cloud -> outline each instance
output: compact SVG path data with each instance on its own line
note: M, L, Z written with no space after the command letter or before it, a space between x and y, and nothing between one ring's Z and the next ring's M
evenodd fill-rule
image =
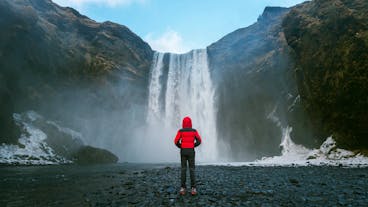
M135 3L145 3L146 0L53 0L54 2L63 6L67 6L82 7L88 4L92 4L105 5L110 7L123 6L129 5Z
M190 49L188 48L188 44L184 44L184 43L183 39L179 33L173 30L169 29L166 31L161 35L157 37L156 35L156 37L151 33L145 36L144 40L149 43L150 46L155 50L161 52L182 53L188 52Z

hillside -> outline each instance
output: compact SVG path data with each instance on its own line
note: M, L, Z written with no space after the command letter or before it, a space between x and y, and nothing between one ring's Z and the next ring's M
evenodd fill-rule
M107 147L101 142L104 138L101 133L105 128L111 126L111 121L102 126L98 118L110 117L113 122L120 123L130 120L137 116L135 109L141 107L144 114L147 81L153 52L148 44L124 26L109 22L98 23L80 14L74 9L61 7L48 0L29 0L21 1L5 0L0 2L0 65L0 123L0 143L16 143L21 133L13 118L13 113L22 113L26 111L33 110L50 120L58 121L65 126L81 132L85 135L85 142L101 147ZM132 126L126 123L127 127ZM105 113L110 110L110 114Z

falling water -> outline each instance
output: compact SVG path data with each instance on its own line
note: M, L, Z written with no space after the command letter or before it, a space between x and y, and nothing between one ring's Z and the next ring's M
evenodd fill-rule
M167 143L159 153L166 154L165 151L170 151L174 148L173 139L178 129L181 128L181 121L183 117L188 116L192 117L193 127L197 129L202 137L203 144L196 149L198 161L217 161L217 140L215 108L214 97L214 91L210 75L207 58L207 52L204 48L203 50L194 50L185 54L167 54L169 57L168 69L165 74L164 65L164 58L165 54L159 53L155 53L151 73L149 88L149 95L147 120L149 125L154 126L159 123L161 130L167 132L167 137L152 135L151 141L157 143Z
M153 121L154 121L160 118L160 99L160 94L162 89L160 81L161 76L162 78L163 70L163 63L164 53L155 53L154 56L153 60L153 64L151 68L151 74L149 86L149 94L148 101L149 114L148 112L147 118L148 122Z

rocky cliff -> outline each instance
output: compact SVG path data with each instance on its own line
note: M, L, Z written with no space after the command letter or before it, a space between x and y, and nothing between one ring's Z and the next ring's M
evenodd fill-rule
M349 1L337 0L326 1L316 0L301 4L289 9L274 7L267 7L256 23L248 27L232 32L208 47L213 79L216 84L218 111L218 131L220 138L226 142L232 157L241 160L245 157L255 158L279 153L278 148L282 134L282 129L288 126L292 126L291 137L296 143L309 147L318 147L330 134L336 139L339 147L351 149L367 149L368 102L366 98L368 93L367 82L367 60L368 52L367 43L368 2L360 0Z
M109 116L116 123L123 124L127 127L131 126L127 120L140 119L136 111L144 111L148 76L153 52L148 44L124 26L109 22L98 23L70 8L61 7L48 0L29 0L21 1L5 0L0 2L0 101L1 124L0 129L0 143L16 143L20 133L13 119L13 112L19 113L30 110L34 110L51 120L61 121L67 126L82 132L86 135L86 143L104 147L100 142L104 139L101 132L112 123L111 122L101 125L97 119Z
M285 15L290 11L286 8L267 7L256 23L248 27L232 32L208 47L208 51L213 78L216 85L218 110L218 132L221 139L226 141L231 149L231 156L241 160L245 158L253 159L271 155L278 154L282 135L282 129L291 124L294 129L294 137L297 142L307 145L314 145L313 132L308 130L310 124L304 112L299 106L298 92L293 72L294 61L290 56L290 49L286 41L281 23ZM293 122L293 118L299 120Z
M368 108L368 22L368 0L314 0L293 8L283 21L283 25L287 41L293 50L296 63L296 77L302 104L310 116L315 129L325 134L333 135L339 146L352 149L368 148Z

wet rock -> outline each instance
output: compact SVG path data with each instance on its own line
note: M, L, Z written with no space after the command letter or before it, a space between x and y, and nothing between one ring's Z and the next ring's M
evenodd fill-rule
M291 178L289 180L290 183L295 185L299 184L299 181L297 179Z
M316 156L312 155L310 156L308 156L307 159L308 160L316 159Z
M131 199L127 202L130 204L137 204L141 201L137 198L132 198L134 199Z
M112 153L106 150L89 146L84 146L79 149L73 156L74 161L79 164L100 164L115 163L118 161L118 157Z
M127 186L131 186L135 184L131 181L127 181L129 182L125 182L124 185Z
M167 188L166 191L166 192L170 194L174 194L176 191L174 187L171 186Z

